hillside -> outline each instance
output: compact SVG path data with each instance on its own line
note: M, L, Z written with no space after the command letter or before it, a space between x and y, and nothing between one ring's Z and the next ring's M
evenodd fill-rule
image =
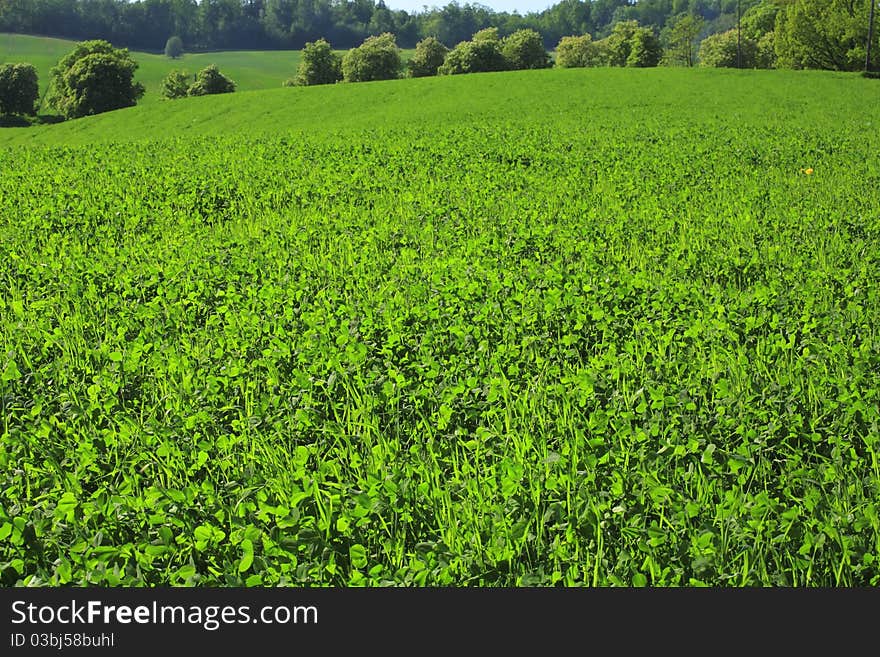
M813 72L660 69L632 70L601 68L511 72L297 88L283 88L173 101L141 102L139 106L55 125L0 129L0 145L94 143L194 136L281 134L296 132L325 134L414 126L431 130L437 127L487 123L546 122L583 130L618 120L621 114L648 125L689 122L824 125L864 125L864 114L850 112L851 102L873 103L876 96L876 85L853 74Z
M6 586L716 586L877 586L880 582L880 334L880 108L877 82L851 74L660 69L585 69L533 71L255 91L150 104L61 124L0 131L0 399L0 583Z
M160 54L132 51L132 57L140 64L134 79L143 83L147 91L140 104L150 105L161 101L160 92L162 79L173 69L182 69L193 73L211 64L216 64L221 71L236 82L239 91L279 88L284 80L294 75L300 60L300 51L228 51L190 54L186 53L181 58L173 60ZM34 36L0 33L0 64L14 62L29 62L37 68L40 82L41 97L45 92L49 81L50 69L75 46L75 41Z
M224 74L236 83L238 91L248 91L280 88L285 80L294 76L300 61L301 50L286 51L230 51L186 53L181 57L173 60L163 55L137 51L132 51L132 57L140 64L134 79L144 84L146 92L139 105L150 105L163 102L160 94L162 81L172 69L185 70L192 74L209 65L216 64ZM36 67L39 75L41 100L46 91L52 67L76 45L74 41L36 36L0 33L0 64L16 62L28 62ZM405 63L412 54L413 50L401 50L401 56ZM39 112L51 112L50 108L41 107Z

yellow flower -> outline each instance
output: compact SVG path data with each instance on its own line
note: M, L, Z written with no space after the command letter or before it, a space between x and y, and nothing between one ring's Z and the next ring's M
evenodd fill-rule
M812 175L812 174L814 170L813 168L807 168L803 170L806 175Z

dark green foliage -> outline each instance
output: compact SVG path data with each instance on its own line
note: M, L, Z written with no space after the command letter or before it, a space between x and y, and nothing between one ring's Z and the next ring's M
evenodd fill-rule
M565 68L576 68L594 66L599 62L597 49L590 34L586 34L578 36L565 36L561 38L556 48L556 55L555 66Z
M190 86L192 82L191 78L187 71L175 70L169 72L162 84L162 97L168 99L176 99L188 96Z
M536 69L549 68L552 63L549 53L545 50L542 37L539 33L531 29L519 29L501 41L501 51L507 63L507 68L514 70Z
M445 58L450 50L435 37L427 37L418 43L414 54L408 63L408 68L410 77L424 77L437 75L439 67L443 65Z
M348 49L373 34L392 33L401 47L411 48L428 35L436 36L443 44L466 42L480 28L507 34L523 29L534 30L543 36L546 49L566 35L591 33L599 45L598 52L608 53L604 63L615 66L650 65L655 47L642 37L637 56L630 60L631 46L600 38L611 33L615 25L632 21L661 35L667 48L665 62L672 65L692 65L699 38L728 30L736 24L738 9L742 9L742 34L758 44L755 66L857 70L865 64L869 0L592 0L562 0L542 11L524 15L494 11L482 5L450 3L414 14L391 10L379 1L338 2L334 0L156 0L134 2L127 0L14 0L0 3L0 32L36 33L79 39L99 34L116 44L153 51L157 45L178 37L192 51L207 49L292 49L325 37L331 38L337 48ZM677 35L669 34L682 14L704 23L695 40L691 29ZM873 67L880 66L880 28L871 47ZM293 76L288 84L298 84ZM162 5L162 11L149 10Z
M396 34L399 46L410 49L426 36L435 36L447 45L470 39L474 31L492 24L506 34L521 28L534 29L546 37L548 46L566 34L605 33L620 12L616 11L621 6L630 9L626 0L563 0L543 11L523 15L493 10L478 3L446 3L414 12L391 9L378 0L343 1L331 0L3 0L0 4L0 32L47 34L78 40L100 35L114 43L139 50L153 50L171 35L179 36L190 51L213 50L300 49L303 43L326 38L343 50L356 46L369 36L388 32ZM717 14L719 0L711 0L697 5ZM644 11L661 20L657 2L651 2L653 11Z
M632 38L630 52L626 62L626 66L633 67L654 67L658 65L661 59L663 52L662 47L658 39L651 29L640 29L635 32Z
M400 76L402 64L400 52L393 34L389 33L384 33L380 35L368 37L361 45L348 51L342 59L342 71L344 80L348 82L360 82L395 79Z
M750 7L742 14L741 21L741 28L744 35L756 41L766 34L774 31L777 16L782 6L777 0L763 0Z
M494 27L506 35L520 29L532 29L544 36L546 48L566 35L591 33L596 39L609 34L616 23L634 20L658 33L671 27L682 12L704 22L700 37L725 31L736 24L737 10L742 8L742 33L758 43L764 35L776 31L781 38L772 41L783 67L853 70L865 55L868 0L578 0L562 0L544 10L524 15L495 11L479 4L453 2L419 12L393 11L378 1L338 2L334 0L141 0L8 0L0 3L0 32L44 34L83 40L99 33L112 42L132 48L152 50L173 35L194 51L205 49L292 49L327 36L339 48L348 49L372 34L388 32L395 34L399 45L409 49L430 34L447 44L463 43L479 28ZM693 61L693 47L682 41L669 46L668 63L683 65ZM615 65L625 66L629 52Z
M92 40L80 43L51 70L52 77L50 103L67 118L77 118L123 108L134 106L144 93L143 84L134 82L133 77L138 65L132 58L127 49L117 49L104 40Z
M650 67L658 64L662 55L662 48L652 28L640 26L636 20L627 20L615 24L610 35L596 44L604 63L611 66Z
M776 68L778 63L778 58L775 49L775 45L776 35L775 31L770 31L759 37L756 43L755 64L755 68L768 69Z
M317 40L319 41L306 43L302 52L302 57L293 84L286 86L305 86L331 84L342 80L342 59L340 55L333 51L329 42L324 39Z
M39 97L38 77L36 69L33 65L26 63L14 63L0 66L0 115L34 115L36 111L36 104Z
M661 33L661 37L666 49L663 59L666 65L680 65L691 67L696 65L698 42L704 22L698 15L687 13L682 13L671 18Z
M779 8L774 25L775 38L774 44L779 66L797 68L813 68L846 71L862 70L865 64L870 0L793 0ZM880 30L875 30L873 35L871 68L880 67Z
M473 73L502 71L508 69L508 64L501 49L501 42L495 28L489 28L475 33L472 40L460 43L447 54L443 64L438 70L438 75L451 75Z
M236 87L233 81L221 73L216 65L210 65L199 71L193 84L188 88L188 96L199 96L228 93L234 92Z
M181 57L184 51L183 46L183 42L179 36L170 36L166 43L164 52L167 57L174 59Z

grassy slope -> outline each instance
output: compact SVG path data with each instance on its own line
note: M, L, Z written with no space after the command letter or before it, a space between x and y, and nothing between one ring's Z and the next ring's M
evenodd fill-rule
M162 81L171 69L183 69L192 74L210 64L216 64L222 72L235 81L239 91L279 88L284 80L294 75L300 60L300 51L230 51L190 54L185 54L175 61L161 55L135 51L131 54L140 65L135 78L144 84L147 91L140 104L151 105L161 101L160 92ZM38 69L41 95L46 92L51 68L74 47L75 41L4 33L0 35L0 64L11 62L30 62ZM410 56L411 51L403 51L404 60Z
M0 513L14 508L16 526L0 549L4 583L46 583L252 583L683 584L878 584L877 323L878 311L877 84L852 75L786 72L589 70L530 72L243 93L140 107L54 126L0 132L2 142L51 146L0 150L0 339L8 348L0 382L8 414L0 448ZM24 522L39 539L25 546ZM245 540L257 557L245 564Z
M49 78L49 71L57 62L63 56L72 49L74 43L66 40L4 33L0 33L0 64L18 62L25 62L33 64L37 69L39 76L41 95L46 89Z
M772 124L794 121L805 125L851 123L861 126L866 121L850 107L876 102L877 84L850 74L768 71L572 69L544 71L531 71L300 88L284 88L150 104L50 126L0 130L0 145L67 144L138 140L175 135L275 134L285 132L330 133L421 124L428 120L433 126L528 120L533 116L552 117L553 123L574 126L615 121L622 111L637 121L663 125L693 111L695 121Z
M140 65L135 78L146 86L147 92L142 103L151 104L160 101L159 92L162 80L170 70L177 68L193 73L210 64L215 64L228 76L233 79L241 90L276 88L296 71L300 56L300 51L233 51L187 54L176 60L172 60L162 55L133 51L132 55ZM76 42L68 40L12 34L0 34L0 63L27 61L37 67L40 79L41 93L45 92L51 67L74 47Z

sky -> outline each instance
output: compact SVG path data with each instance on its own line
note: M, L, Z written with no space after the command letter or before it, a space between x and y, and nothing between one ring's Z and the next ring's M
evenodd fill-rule
M539 12L557 3L560 0L485 0L481 1L473 0L459 0L460 5L469 4L479 4L500 12L510 12L517 11L522 15L532 12ZM411 13L421 13L426 5L429 9L434 6L441 7L449 4L449 0L440 0L433 2L426 0L384 0L386 6L393 10L405 10Z

